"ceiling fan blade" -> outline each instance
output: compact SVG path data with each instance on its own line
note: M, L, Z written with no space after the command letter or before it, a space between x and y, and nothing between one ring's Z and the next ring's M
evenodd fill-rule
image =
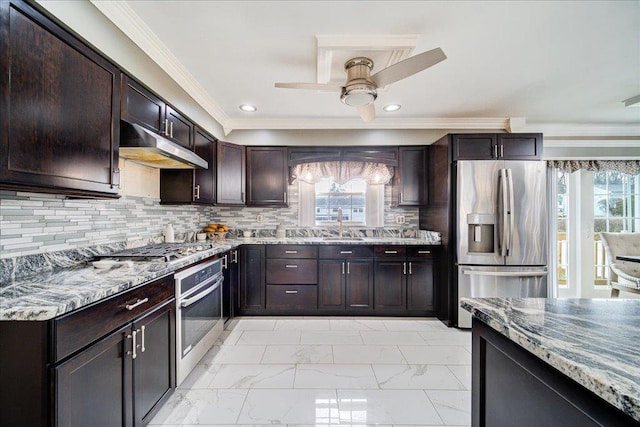
M364 122L369 122L375 119L376 114L375 111L374 103L372 103L362 106L357 109L360 116Z
M406 59L379 71L370 78L376 85L379 88L403 79L426 69L442 61L447 58L443 51L439 47Z
M275 88L281 88L300 89L321 91L332 92L339 92L342 90L342 86L331 84L302 83L275 83Z

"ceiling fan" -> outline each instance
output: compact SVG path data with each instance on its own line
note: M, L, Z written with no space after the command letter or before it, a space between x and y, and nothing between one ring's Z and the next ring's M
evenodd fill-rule
M357 107L359 115L367 123L375 118L375 109L373 103L377 96L377 89L398 81L424 70L446 59L444 52L439 47L396 63L379 71L373 75L369 75L373 67L373 61L365 57L356 57L348 60L345 64L345 69L347 73L347 80L344 86L333 84L299 83L275 83L275 87L280 88L302 89L333 92L341 92L340 100L347 105Z

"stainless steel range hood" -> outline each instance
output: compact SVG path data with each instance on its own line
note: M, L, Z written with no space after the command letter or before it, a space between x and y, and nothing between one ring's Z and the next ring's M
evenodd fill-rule
M167 139L144 128L139 125L121 121L121 131L119 152L121 157L148 166L155 168L168 169L192 169L197 168L208 169L208 162L189 150Z

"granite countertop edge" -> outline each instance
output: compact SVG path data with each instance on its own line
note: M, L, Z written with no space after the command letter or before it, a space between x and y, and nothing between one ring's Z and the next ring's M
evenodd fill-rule
M262 238L239 238L216 241L211 249L199 252L168 264L157 261L142 262L138 260L130 266L120 266L103 270L94 268L90 262L67 268L62 268L12 280L0 287L0 321L46 321L152 281L203 260L246 244L371 245L383 244L388 245L440 246L435 242L413 238L362 238L362 240L328 240L321 238L287 238L281 239L270 237Z
M542 329L539 330L539 335L516 323L503 308L497 307L490 308L486 306L491 304L490 300L524 300L522 299L496 298L479 300L487 303L478 306L477 302L470 298L461 298L460 303L461 307L470 312L473 316L521 347L586 388L636 420L640 422L640 382L633 383L627 380L622 382L618 376L613 380L601 366L602 360L597 360L600 354L583 355L582 363L564 356L557 349L546 345ZM595 360L599 362L589 366L589 360ZM616 361L608 360L604 363L612 363ZM529 298L529 300L546 300ZM534 309L530 314L536 314ZM622 365L622 360L616 365ZM640 308L640 301L636 302ZM540 314L544 313L540 309Z

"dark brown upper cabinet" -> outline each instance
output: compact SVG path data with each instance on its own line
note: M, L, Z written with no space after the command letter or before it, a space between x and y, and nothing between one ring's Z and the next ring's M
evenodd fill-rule
M394 188L397 192L398 206L420 206L427 203L427 193L428 189L425 180L427 172L427 148L423 146L407 146L398 148L398 167L397 182Z
M55 193L84 197L117 197L119 181L118 159L120 92L120 72L115 66L46 16L36 6L20 1L1 1L0 6L0 144L0 188Z
M246 152L244 146L218 141L217 145L216 160L217 169L216 182L217 204L230 205L246 205L245 195Z
M123 73L122 78L122 91L121 116L123 120L138 124L167 138L189 149L193 149L195 126L188 118L168 104L144 86Z
M453 160L491 160L495 159L518 160L542 160L542 134L523 134L466 134L452 135L453 155Z
M196 127L194 130L194 150L196 154L208 162L208 169L161 169L160 174L160 195L161 203L166 204L204 204L211 205L216 203L216 139L206 132Z
M280 207L287 206L288 202L288 186L287 147L246 147L247 165L247 206L265 206Z

